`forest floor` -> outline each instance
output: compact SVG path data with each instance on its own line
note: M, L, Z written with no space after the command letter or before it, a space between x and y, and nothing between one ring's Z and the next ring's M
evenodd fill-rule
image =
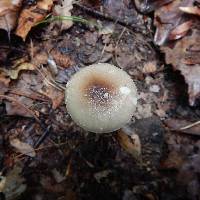
M69 28L61 30L60 26L54 22L45 24L40 24L33 28L23 40L11 32L11 36L7 31L0 30L0 129L0 167L1 171L0 192L0 199L12 200L16 199L47 200L101 200L119 200L179 200L200 199L200 125L199 121L200 111L197 97L199 93L191 89L191 80L197 80L198 71L192 71L192 75L187 71L186 64L193 65L200 67L200 50L198 45L200 41L198 34L185 32L192 31L185 27L181 34L179 28L180 41L193 41L197 46L190 56L190 59L184 60L184 68L181 64L183 53L178 45L171 44L176 38L171 39L170 45L159 44L167 31L159 32L159 26L155 24L154 10L159 10L156 15L161 15L160 4L148 4L155 7L146 14L138 13L132 1L124 0L117 0L99 1L83 1L73 4L73 9L69 11L74 16L78 16L90 23L76 22L72 20L67 21ZM64 88L69 79L81 68L94 63L110 63L126 71L132 78L138 89L139 98L136 112L133 116L132 121L119 131L107 134L97 134L86 132L75 124L68 114L64 100ZM189 28L199 31L199 17L190 20L197 20L195 27ZM33 0L26 8L37 5ZM158 37L154 37L156 32ZM179 3L183 1L175 1Z

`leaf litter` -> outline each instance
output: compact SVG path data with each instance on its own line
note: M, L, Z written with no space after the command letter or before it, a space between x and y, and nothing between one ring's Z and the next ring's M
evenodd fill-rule
M152 199L162 194L164 199L174 196L185 197L192 200L199 196L199 182L197 178L199 162L199 142L197 138L199 134L199 124L190 125L197 121L198 109L194 114L193 110L181 112L187 116L183 119L177 117L178 110L177 95L174 84L165 80L166 73L163 61L152 45L152 35L151 19L147 16L147 12L154 12L154 24L156 28L154 40L164 54L166 64L172 64L174 71L180 71L188 85L189 104L194 106L199 96L199 32L199 1L190 0L140 1L135 1L136 11L131 1L106 1L79 1L81 2L41 0L22 6L20 0L15 8L12 3L3 1L0 14L12 16L7 29L8 33L10 29L23 39L27 47L24 61L18 58L7 65L2 62L0 69L0 97L2 104L0 108L2 115L0 125L2 130L3 140L10 144L10 149L1 152L6 156L5 168L12 165L14 171L16 166L11 157L19 152L23 155L22 162L25 166L24 171L34 175L26 178L29 189L37 192L31 194L33 199L43 199L47 198L62 199L75 199L79 197L90 199L96 198L95 193L91 188L95 188L101 198L117 199L118 197L129 198L125 194L128 187L130 196ZM127 129L123 129L114 136L92 136L79 128L71 121L63 102L65 85L71 76L86 64L103 61L111 62L127 71L135 81L138 87L139 95L139 101L137 110ZM5 188L12 187L13 182L6 182L12 173L10 168L0 183L0 188L8 199L14 199L25 191L26 187L20 168L12 177L17 185L13 186L10 198ZM73 26L73 20L60 20L52 22L49 26L40 22L45 21L49 14L53 16L70 16L75 13L78 17L91 19L100 24L103 29L99 30L87 24L77 24ZM167 189L171 183L180 183L185 174L184 186L187 192L177 192L178 185L172 189L172 193L168 194ZM175 169L177 172L175 177L171 178L164 174L160 174L159 168L163 170ZM35 144L43 146L39 149L51 146L47 151L35 153ZM67 178L63 175L67 167L70 171ZM3 57L5 61L9 53L5 51ZM163 127L161 120L168 118L164 122L166 127ZM28 157L36 158L27 161L30 165L25 162ZM67 146L58 147L64 141ZM167 151L163 146L163 140L167 145ZM157 185L163 184L162 192ZM108 185L108 189L103 187L101 183ZM0 15L0 25L6 25L1 22L2 16ZM45 197L42 191L48 191ZM49 32L51 28L56 34ZM39 182L33 176L39 177ZM136 164L140 159L140 166ZM35 34L35 29L40 32ZM98 20L98 16L104 17ZM144 30L141 34L138 30ZM40 24L37 28L32 28Z

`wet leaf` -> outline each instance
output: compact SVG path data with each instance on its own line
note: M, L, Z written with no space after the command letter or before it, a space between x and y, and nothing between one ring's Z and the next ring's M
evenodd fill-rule
M36 153L32 146L31 146L28 144L23 142L16 138L17 139L10 139L10 145L14 147L17 151L23 154L31 157L35 157L36 155Z
M33 26L34 26L39 22L43 20L51 9L53 5L53 1L51 0L40 0L42 1L37 1L37 4L23 9L20 14L16 31L16 35L20 36L24 40L25 40L27 35Z

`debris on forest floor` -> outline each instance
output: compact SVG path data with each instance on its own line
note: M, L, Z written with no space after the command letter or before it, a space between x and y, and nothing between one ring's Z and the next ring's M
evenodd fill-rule
M179 70L184 77L187 84L188 84L188 88L189 102L191 106L195 106L195 102L198 98L200 94L199 70L200 66L200 48L200 22L199 18L200 8L195 5L200 3L200 1L192 0L193 1L187 0L182 1L178 0L175 0L159 8L155 9L154 23L156 26L156 31L154 39L155 43L161 46L161 50L165 53L166 59L166 64L172 64L175 70Z
M2 178L0 183L1 185L3 181L4 182L0 192L3 192L7 200L13 200L18 198L23 194L27 187L28 186L24 183L25 181L25 180L20 174L22 170L22 168L21 167L16 165L7 175L7 176Z
M185 102L183 82L179 85L178 75L169 71L153 43L152 19L146 15L154 10L154 23L156 30L154 41L165 55L166 64L171 64L176 71L180 71L188 85L189 104L194 105L200 93L199 72L200 63L199 54L200 35L199 22L199 0L183 0L143 1L120 0L98 1L83 0L76 2L65 0L55 1L51 0L29 1L4 1L0 2L0 27L6 30L9 34L0 31L0 45L1 49L0 56L0 127L1 131L0 140L0 167L2 171L0 185L0 190L7 198L13 200L18 196L24 199L31 195L31 200L42 199L90 199L120 199L127 200L131 198L137 200L144 199L173 199L177 197L191 199L199 198L200 183L198 179L200 158L199 153L199 109L191 109L186 102L183 106L179 101ZM137 86L139 95L137 109L133 114L132 121L116 133L100 136L94 135L85 131L76 125L71 119L64 104L64 94L65 86L73 74L87 65L100 62L113 64L127 72L133 79ZM58 17L68 15L68 21ZM18 169L17 163L21 163L23 167ZM80 23L73 23L73 16L75 21ZM13 179L9 181L12 174Z

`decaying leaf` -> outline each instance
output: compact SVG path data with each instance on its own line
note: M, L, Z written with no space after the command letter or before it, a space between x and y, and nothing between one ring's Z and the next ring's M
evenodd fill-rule
M9 32L10 31L15 28L17 22L17 18L19 11L21 7L22 0L1 0L0 3L0 28L3 29L4 29Z
M36 155L36 153L34 149L28 144L23 142L16 138L14 139L10 139L10 145L14 147L17 151L23 154L31 157L35 157Z
M56 5L54 8L54 15L57 16L71 16L71 11L73 8L73 4L72 6L73 0L61 0L61 4L60 5ZM63 30L70 28L73 25L73 21L71 20L62 20L58 21L55 21L54 24L56 24L60 26L62 31Z
M41 1L37 1L37 4L23 9L20 14L16 31L16 35L20 36L24 40L25 40L27 35L33 26L34 26L39 22L43 20L51 9L53 5L53 0L39 0Z
M186 13L200 16L200 8L196 6L192 6L190 7L179 7L180 10Z
M125 150L130 154L136 159L138 160L141 154L141 145L139 137L137 134L133 134L130 136L129 136L121 129L120 129L117 134L117 137L118 141L124 150Z
M163 45L166 41L171 40L169 39L174 40L178 39L183 36L189 31L192 25L191 21L189 24L187 16L185 16L183 12L179 9L179 7L192 6L194 1L194 0L187 1L187 0L182 1L180 0L174 0L174 1L161 7L155 11L154 23L156 27L156 32L154 38L155 43L159 45ZM196 19L190 18L190 20L194 20ZM170 35L172 31L172 35L170 37ZM175 35L177 32L178 36Z
M169 40L176 40L181 38L186 35L189 30L190 30L193 23L193 21L191 20L189 20L179 25L174 29L173 29L169 35Z
M41 76L37 74L29 73L22 73L18 79L15 83L16 84L11 84L9 87L9 93L6 94L12 99L8 101L8 99L5 100L7 115L18 115L26 117L33 117L32 113L36 113L32 107L34 104L34 100L44 101L44 97L42 100L41 94L40 96L37 92L38 91L42 88L43 84L43 80Z
M6 200L14 200L18 198L19 198L20 195L25 191L27 186L24 183L25 180L20 174L22 170L22 168L18 166L15 166L6 176L6 180L5 185L2 191L5 194Z
M168 46L160 48L165 52L165 57L167 65L168 64L172 64L175 70L179 70L184 77L186 82L188 85L189 102L191 106L195 104L195 99L199 97L200 95L200 78L199 80L200 74L200 30L196 29L193 29L192 34L186 36L177 42L175 46L172 49Z
M17 79L18 77L19 72L23 70L35 70L35 66L33 64L25 62L26 63L22 63L15 68L13 69L8 70L4 70L11 79Z

